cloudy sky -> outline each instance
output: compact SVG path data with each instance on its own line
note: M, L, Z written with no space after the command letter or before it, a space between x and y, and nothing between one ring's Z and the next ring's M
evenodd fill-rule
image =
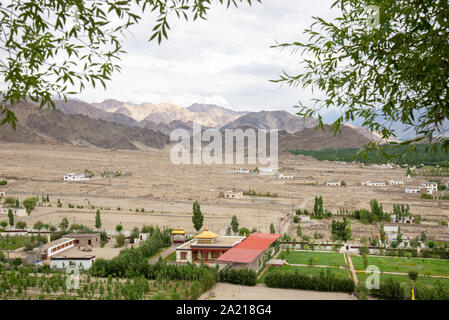
M148 42L154 22L154 17L149 16L141 23L132 29L132 34L125 39L124 48L128 53L122 56L122 73L116 73L106 90L100 89L89 89L82 93L78 98L91 102L97 102L110 98L137 103L148 102L156 103L171 102L186 107L196 102L216 104L236 110L258 111L263 110L283 110L294 112L298 100L308 103L313 95L311 91L297 88L282 87L278 84L269 82L270 79L276 79L283 70L297 71L299 67L300 55L270 47L277 42L290 42L304 39L303 30L312 24L312 15L330 19L337 13L330 10L331 0L263 0L263 4L241 5L238 9L213 6L208 15L207 21L186 22L173 17L170 22L169 40L159 45L155 42Z

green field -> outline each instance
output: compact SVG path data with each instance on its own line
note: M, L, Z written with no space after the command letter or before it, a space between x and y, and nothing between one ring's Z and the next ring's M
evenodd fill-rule
M449 260L414 258L408 259L404 257L388 257L368 256L368 265L374 265L379 267L380 271L407 273L412 270L416 270L422 275L434 275L449 276ZM362 257L356 256L351 256L355 270L364 270Z
M400 282L402 287L407 291L411 291L411 282L410 277L403 275L380 274L380 283L384 282L387 279L391 277L395 282ZM449 279L435 278L420 276L417 281L416 286L420 286L433 287L436 282L438 282L443 285L444 288L449 289ZM360 283L364 283L369 275L364 273L357 273L357 277Z
M268 273L274 270L285 272L294 272L296 271L302 274L307 275L319 275L322 271L325 272L329 270L334 274L336 278L349 279L349 275L347 270L342 269L338 269L335 267L324 268L312 267L313 266L308 267L292 266L285 265L281 267L270 267L258 281L258 283L263 283L265 278Z
M342 266L346 266L344 255L341 253L329 252L295 251L291 251L288 253L284 251L284 258L288 263L293 264L303 264L310 265L310 261L314 265Z
M31 242L31 241L30 237L22 237L18 236L10 237L1 237L0 235L0 250L14 250L23 247L27 244Z

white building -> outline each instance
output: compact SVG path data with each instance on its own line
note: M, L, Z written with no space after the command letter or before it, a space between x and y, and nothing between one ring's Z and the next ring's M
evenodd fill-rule
M326 185L329 186L341 186L341 182L326 182Z
M432 194L433 192L438 190L438 183L436 182L425 182L427 183L422 183L421 186L422 189L426 189L429 194Z
M270 167L265 167L267 168L259 168L259 174L262 175L274 175L277 171L278 170Z
M78 175L74 173L70 173L66 175L64 175L64 181L82 181L89 180L89 178L86 178L84 174L80 174Z
M230 199L238 199L243 198L243 191L234 190L231 190L224 192L224 197Z
M407 216L397 220L395 215L391 215L390 218L391 222L394 223L401 223L410 224L414 222L414 217L412 216Z
M61 252L65 251L74 247L75 243L75 239L71 238L61 238L43 245L43 246L35 249L35 250L39 250L41 251L42 259L44 260L56 255L60 254Z
M278 175L278 179L292 179L295 177L291 176L287 176L281 173L281 174Z
M237 168L239 169L234 169L233 173L244 174L249 174L250 172L250 170L249 169Z
M138 237L135 239L134 243L137 244L138 244L147 240L150 234L148 233L140 233Z
M415 187L408 187L404 189L405 193L414 193L416 194L421 192L421 188Z
M404 181L402 180L390 180L387 182L391 185L404 185Z
M95 255L81 256L76 257L74 256L69 256L59 255L57 256L51 257L50 266L51 269L59 269L74 268L76 267L83 270L87 270L91 268L95 260Z
M362 186L363 185L371 187L379 187L386 186L386 183L384 182L380 182L364 181L366 182L362 182Z

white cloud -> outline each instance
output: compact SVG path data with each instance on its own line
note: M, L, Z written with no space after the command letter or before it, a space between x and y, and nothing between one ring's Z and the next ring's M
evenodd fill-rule
M206 21L185 22L174 17L170 20L169 40L163 42L160 46L155 42L147 43L154 21L154 15L148 15L142 23L132 29L132 35L125 40L125 49L128 53L122 56L122 72L115 74L106 91L99 89L89 89L82 93L79 98L94 102L109 98L139 103L148 101L153 103L170 102L186 107L195 102L212 103L238 110L281 110L294 111L293 107L299 100L310 101L313 95L310 90L290 88L269 82L270 79L276 79L283 69L294 71L298 70L300 57L289 52L271 48L275 41L284 42L304 40L302 31L312 23L312 16L319 16L325 18L333 17L334 13L329 11L332 0L265 0L262 4L244 5L240 8L226 9L220 6L213 6Z

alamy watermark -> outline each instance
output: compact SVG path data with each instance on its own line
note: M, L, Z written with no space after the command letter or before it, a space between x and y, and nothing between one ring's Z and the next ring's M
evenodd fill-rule
M66 273L69 274L69 275L66 280L66 289L71 290L71 289L75 289L75 290L79 289L80 277L80 271L78 267L76 266L70 266L66 268Z
M380 9L378 6L372 5L370 5L366 7L366 9L368 13L368 17L365 22L366 26L368 27L375 28L379 26L380 24Z
M369 265L366 269L364 273L369 274L365 282L365 285L368 290L377 289L381 288L380 287L380 270L377 266L373 265Z
M247 156L246 164L262 165L277 170L278 166L278 129L269 129L271 130L247 128L245 131L241 129L225 129L224 133L217 129L207 129L202 131L200 124L194 123L192 133L184 129L177 129L172 132L170 136L170 141L178 143L171 148L170 158L173 164L204 164L208 165L217 164L245 164L245 153ZM209 142L208 144L203 147L203 142ZM268 135L269 141L266 140Z

